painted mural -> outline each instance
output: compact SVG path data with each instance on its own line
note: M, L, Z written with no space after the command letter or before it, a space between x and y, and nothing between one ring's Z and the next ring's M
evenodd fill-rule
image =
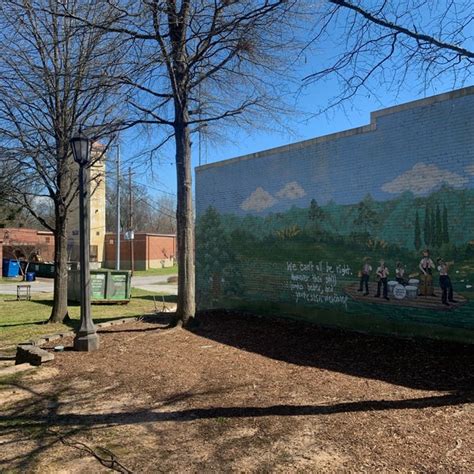
M327 325L359 330L445 338L474 343L474 163L472 147L464 156L456 150L456 160L440 150L433 154L418 141L416 154L406 146L404 156L390 164L383 150L363 157L365 132L343 141L358 141L363 166L354 166L354 153L347 155L339 149L333 164L328 158L337 141L304 147L290 157L287 150L198 172L198 208L196 258L198 303L200 308L229 307L304 319ZM225 180L233 176L233 184Z

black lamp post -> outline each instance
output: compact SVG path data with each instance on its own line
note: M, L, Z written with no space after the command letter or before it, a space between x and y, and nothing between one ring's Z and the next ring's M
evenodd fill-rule
M86 168L88 167L90 161L91 143L90 139L79 130L79 132L70 139L70 143L72 150L74 159L79 165L79 203L80 247L80 301L81 305L80 316L80 326L74 340L74 349L78 351L93 351L99 349L99 339L91 315L90 286L90 274L89 265L90 255L89 251L90 239L90 203L89 188L87 180L88 173Z

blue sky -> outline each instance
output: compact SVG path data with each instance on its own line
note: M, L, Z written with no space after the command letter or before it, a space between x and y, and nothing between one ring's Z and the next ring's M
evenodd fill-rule
M370 123L370 113L373 111L448 91L461 85L455 84L453 75L449 72L439 77L435 83L425 88L421 87L418 72L411 71L406 77L401 88L395 92L385 87L388 80L381 84L374 81L369 86L378 93L373 94L363 91L339 108L333 109L327 114L318 115L317 111L326 107L330 98L338 93L338 84L335 77L330 77L323 83L315 83L288 100L300 114L296 113L282 119L287 130L280 132L256 129L251 133L247 130L236 128L232 129L231 134L216 143L203 139L199 148L197 135L193 137L192 159L193 168L199 164L200 159L203 164L219 161L251 153L364 125ZM161 150L160 157L154 161L151 167L134 158L150 147L155 132L151 130L148 135L139 128L125 133L122 137L122 156L125 161L131 161L135 180L145 185L152 196L175 194L176 188L176 175L174 167L174 150L172 140L167 147ZM333 33L311 51L307 50L305 60L301 71L293 71L293 76L300 77L318 70L327 59L338 53L338 29L334 28ZM474 36L474 23L466 33ZM427 21L431 18L431 11L423 13ZM466 40L467 47L473 41ZM214 127L220 127L217 122Z

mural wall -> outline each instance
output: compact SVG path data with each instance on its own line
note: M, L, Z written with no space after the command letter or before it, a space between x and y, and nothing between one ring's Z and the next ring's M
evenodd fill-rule
M239 308L265 314L294 317L326 325L373 332L424 336L474 342L474 86L372 113L371 125L201 167L196 170L197 229L196 257L198 305L200 309L216 307Z

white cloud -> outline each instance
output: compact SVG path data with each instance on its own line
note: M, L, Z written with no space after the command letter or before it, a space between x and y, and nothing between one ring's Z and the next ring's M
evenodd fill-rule
M443 184L451 186L455 188L462 188L468 183L468 179L460 175L440 168L435 165L422 163L417 163L411 169L400 175L393 180L384 184L381 189L387 193L398 194L406 191L410 191L416 195L424 195L428 193Z
M298 199L306 195L306 193L302 187L295 181L294 181L285 185L281 190L276 193L277 196L281 198L285 198L293 200L294 199Z
M474 176L474 164L471 164L465 167L465 169L466 173L472 176Z
M274 205L277 201L273 196L262 188L258 187L250 196L243 201L240 207L246 211L261 211Z

